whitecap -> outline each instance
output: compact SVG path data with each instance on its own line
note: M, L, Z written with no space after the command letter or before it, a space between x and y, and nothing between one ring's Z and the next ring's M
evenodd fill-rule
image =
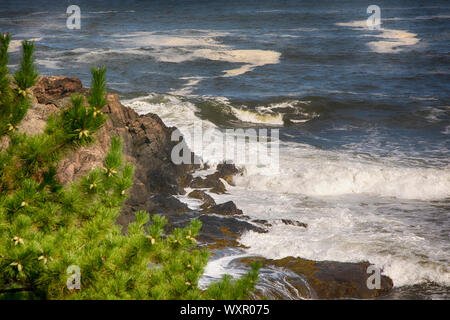
M361 30L371 32L364 35L367 36L373 36L384 40L372 41L368 42L367 45L373 52L382 53L397 53L406 50L407 48L416 44L420 41L416 34L403 30L399 30L384 28L382 27L378 30L370 30L367 26L367 20L361 21L356 21L341 23L335 23L339 26L350 27L357 30Z

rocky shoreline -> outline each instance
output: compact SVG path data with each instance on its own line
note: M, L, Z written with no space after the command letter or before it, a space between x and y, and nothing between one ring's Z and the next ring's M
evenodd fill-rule
M107 94L108 104L102 111L109 116L107 122L96 134L96 139L94 143L71 154L58 165L58 177L63 182L72 182L92 168L101 165L110 143L111 136L117 135L122 138L125 158L135 166L134 182L122 213L117 222L123 226L126 233L126 225L134 219L133 211L143 210L164 215L169 219L169 228L184 226L190 219L197 218L204 224L198 242L214 250L219 250L229 247L242 247L238 241L241 234L246 231L265 232L270 228L270 221L249 219L232 201L217 204L207 192L220 194L226 192L224 181L233 184L233 176L241 173L235 166L226 164L218 165L215 172L205 177L194 177L193 172L202 168L198 165L174 165L170 159L171 151L176 142L171 141L171 134L176 128L166 126L156 114L139 115L133 110L121 104L117 94ZM385 276L381 277L381 289L368 289L366 283L368 262L352 263L345 263L330 261L317 262L293 257L275 260L271 260L258 257L249 257L236 262L245 266L250 260L262 260L265 269L287 270L281 285L272 286L267 290L260 290L259 295L274 299L287 299L285 291L294 290L298 298L330 299L349 298L374 298L388 294L393 288L392 280ZM75 93L86 95L90 90L83 87L79 79L62 76L40 77L38 82L31 90L34 100L33 105L18 130L32 134L42 132L48 117L70 103L70 96ZM202 202L199 210L192 210L174 196L186 194L185 188L194 189L187 195ZM282 220L279 222L303 228L309 227L300 221ZM263 282L268 283L280 280L270 277Z

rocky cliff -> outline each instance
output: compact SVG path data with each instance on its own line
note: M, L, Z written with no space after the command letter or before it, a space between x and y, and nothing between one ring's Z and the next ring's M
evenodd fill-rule
M166 126L156 114L149 114L140 116L133 110L122 105L116 94L107 94L108 105L104 107L103 112L109 116L105 124L96 134L95 143L74 152L59 163L58 176L63 183L73 181L94 167L101 165L109 147L111 136L116 135L122 137L125 158L135 166L134 183L130 191L130 197L127 201L119 222L125 225L133 218L132 211L140 209L151 210L158 206L150 200L151 196L157 194L175 194L184 192L179 183L188 173L195 168L191 165L174 165L170 160L170 155L173 145L178 142L171 142L171 133L176 128ZM70 104L70 95L75 94L87 94L90 90L83 87L79 79L60 76L52 76L50 77L41 77L38 82L31 90L34 96L34 103L19 129L29 133L37 133L43 130L47 117Z

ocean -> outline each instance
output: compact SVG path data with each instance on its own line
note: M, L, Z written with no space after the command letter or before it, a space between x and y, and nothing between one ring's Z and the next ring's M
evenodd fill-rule
M368 261L378 266L393 280L395 288L389 298L450 299L450 17L450 3L446 1L376 1L381 11L381 29L370 30L367 26L367 7L373 3L355 0L335 1L61 1L1 1L0 31L12 33L10 68L16 70L20 55L20 40L33 39L36 44L36 63L41 75L65 75L79 78L89 87L91 66L103 65L107 67L108 91L117 93L124 104L143 114L150 112L158 114L166 124L190 130L201 119L204 127L222 130L229 128L262 128L279 129L279 170L273 175L257 165L243 166L244 174L236 178L236 186L227 186L228 194L213 195L217 202L232 200L248 216L273 222L268 233L246 232L239 240L247 249L213 259L207 266L204 281L218 278L223 273L240 274L229 262L234 255L260 255L273 259L294 256L315 260L332 260L346 262ZM73 3L81 8L81 29L68 30L66 9ZM307 229L278 223L279 219L293 219L309 224ZM213 165L214 159L204 158Z

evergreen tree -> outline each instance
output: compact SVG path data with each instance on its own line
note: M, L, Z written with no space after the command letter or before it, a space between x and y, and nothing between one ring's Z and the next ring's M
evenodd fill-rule
M193 219L188 227L175 229L171 234L165 234L164 230L167 220L159 215L150 216L146 211L136 211L136 221L128 225L127 233L123 234L120 226L115 223L128 190L132 184L133 166L123 161L121 139L112 137L110 149L104 160L103 167L94 169L77 181L63 186L56 177L56 165L68 151L92 142L94 133L104 124L106 117L100 110L107 104L106 96L105 68L92 68L92 87L86 103L83 96L72 96L72 106L50 117L43 133L29 136L16 130L31 104L28 89L35 84L38 75L33 64L33 42L22 42L23 55L19 69L13 78L8 75L8 47L10 40L9 34L0 34L0 138L8 143L0 152L0 299L240 299L249 297L257 279L259 265L254 264L248 274L234 281L228 276L204 290L198 289L198 283L209 257L208 251L198 249L195 238L201 227L200 221ZM81 288L77 289L67 285L69 278L67 271L70 266L77 266L81 273Z

